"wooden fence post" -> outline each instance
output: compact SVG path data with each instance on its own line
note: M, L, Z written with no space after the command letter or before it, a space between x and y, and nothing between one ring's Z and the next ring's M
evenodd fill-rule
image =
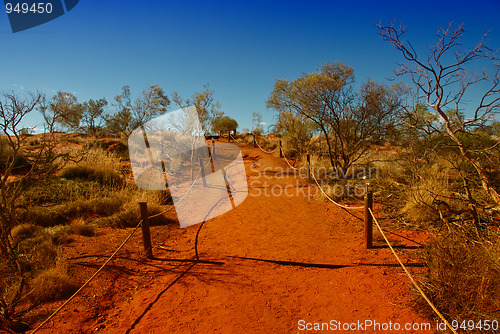
M153 258L151 239L148 214L147 207L147 203L145 202L139 202L140 209L142 220L141 226L144 248L146 255L147 258Z
M307 157L307 179L310 179L310 155L308 152Z
M199 162L200 164L202 177L203 187L207 187L207 185L205 175L204 167L203 163L203 159L201 158L199 158Z
M282 147L282 142L280 139L279 144L280 159L281 158L283 158L284 157Z
M213 138L212 139L212 161L216 160L215 159L216 154L215 149L215 142Z
M370 210L373 210L373 196L372 191L368 191L368 188L365 196L364 211L364 218L365 228L364 226L365 234L365 240L366 248L368 249L372 248L373 226L373 218L371 212L370 214Z

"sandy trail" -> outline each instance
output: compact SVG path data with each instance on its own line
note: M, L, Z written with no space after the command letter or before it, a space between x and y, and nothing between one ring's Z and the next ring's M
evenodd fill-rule
M232 211L204 223L199 233L197 246L200 262L192 262L195 258L194 246L199 224L183 229L158 226L152 228L155 260L147 260L142 257L140 234L134 236L121 255L88 289L40 332L105 333L279 333L318 332L300 330L300 319L306 323L325 322L354 322L370 320L380 323L422 323L428 321L419 317L410 307L410 283L400 268L383 266L359 266L358 263L375 264L395 264L395 260L380 238L375 238L376 249L365 250L363 240L363 223L332 204L309 200L308 192L316 193L313 186L290 173L284 176L275 173L287 167L283 160L253 148L243 147L249 185L249 195L245 201ZM78 239L68 247L68 257L84 254L110 254L112 249L129 230L104 229L102 235L89 239ZM76 259L71 267L87 278L103 258L84 261ZM412 232L401 231L412 238L422 237ZM366 333L378 332L366 327L364 331L343 331ZM408 331L400 330L395 333L422 333L422 330ZM416 251L413 249L401 249L402 253ZM408 241L401 239L407 246L414 246Z

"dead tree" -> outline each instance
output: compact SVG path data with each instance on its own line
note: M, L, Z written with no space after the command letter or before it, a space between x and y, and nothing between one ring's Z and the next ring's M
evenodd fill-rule
M439 133L451 140L461 156L472 166L482 187L497 208L500 208L500 195L490 180L482 157L492 154L498 143L479 149L469 147L464 141L463 136L471 134L473 130L484 126L500 108L500 64L496 51L487 46L485 42L488 33L485 33L476 45L470 48L463 48L461 43L465 31L463 25L454 25L450 23L447 27L438 31L436 44L432 45L426 55L418 54L411 42L405 39L406 28L402 26L395 27L394 22L390 25L377 25L379 32L383 39L400 51L406 61L400 67L396 72L396 76L409 76L415 87L415 105L427 104L438 118L438 122L425 124L425 130ZM470 68L479 62L483 65L486 61L494 71L489 73L485 71L475 72ZM464 112L466 100L470 109L470 100L474 98L478 99L471 110L466 110L472 114L465 118ZM472 94L472 89L487 86L477 98ZM408 113L414 112L407 109Z

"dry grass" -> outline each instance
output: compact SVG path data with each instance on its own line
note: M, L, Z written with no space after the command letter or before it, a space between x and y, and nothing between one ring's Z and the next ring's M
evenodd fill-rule
M66 166L62 169L59 175L64 178L69 179L80 179L98 182L105 185L123 185L123 180L121 176L118 172L121 168L119 164L119 160L116 155L101 148L93 148L88 151L83 160L77 163Z
M63 299L68 297L76 291L78 287L72 279L67 275L66 270L60 267L54 267L41 272L35 277L31 283L31 289L30 298L33 303L41 303Z
M74 219L73 219L70 225L71 227L71 233L88 237L94 236L96 235L96 231L97 229L95 225L86 223L86 222L82 217L78 217Z
M245 134L237 135L236 138L236 142L240 144L249 145L253 145L253 135L249 133L247 133Z
M438 309L445 314L448 318L460 321L465 320L471 320L498 319L500 306L500 265L499 261L500 251L500 239L497 234L489 233L478 238L473 227L467 227L461 230L456 230L444 238L439 239L426 246L423 257L429 269L428 273L421 278L421 284L426 293ZM425 315L432 318L436 315L420 296L416 294L418 309Z
M169 207L164 205L171 203L168 197L166 197L165 192L157 191L152 191L136 190L129 193L126 201L124 201L122 206L114 214L98 220L100 225L119 227L135 227L141 219L138 202L146 202L148 205L148 211L151 216L165 210ZM173 221L162 216L160 216L150 221L151 224L172 224Z
M12 227L11 234L12 240L14 244L17 244L22 241L29 238L33 237L37 231L38 232L41 228L42 227L29 223L25 223L14 226L13 229Z
M28 264L32 270L38 270L50 268L54 266L57 258L58 252L57 248L51 240L42 240L42 241L34 245L33 249L31 251L31 256L30 260Z

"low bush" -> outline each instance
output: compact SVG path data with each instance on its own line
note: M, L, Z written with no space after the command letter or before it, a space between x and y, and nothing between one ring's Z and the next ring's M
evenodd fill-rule
M80 217L79 217L71 221L70 227L71 225L71 233L78 235L80 235L90 237L96 235L96 227L95 225L86 223L84 219Z
M423 258L428 268L428 272L420 278L422 288L434 304L447 318L460 321L471 320L498 319L498 311L500 307L500 264L498 260L500 253L500 239L497 234L489 233L478 238L475 228L470 224L462 222L466 227L452 231L448 236L440 238L427 245L423 254ZM418 308L426 317L435 318L435 314L419 294L416 294Z
M54 267L40 272L31 282L31 291L30 298L33 303L41 303L63 299L68 297L74 293L78 288L74 281L67 275L66 270L59 267Z
M31 223L22 223L24 224L19 224L13 227L11 231L11 235L13 242L14 245L16 245L22 241L29 238L33 237L41 228L40 226L35 225Z
M99 148L95 148L88 151L83 160L76 164L65 166L61 171L59 175L60 176L67 179L78 179L97 182L104 185L119 186L123 185L123 179L120 173L121 168L118 159L114 154Z

